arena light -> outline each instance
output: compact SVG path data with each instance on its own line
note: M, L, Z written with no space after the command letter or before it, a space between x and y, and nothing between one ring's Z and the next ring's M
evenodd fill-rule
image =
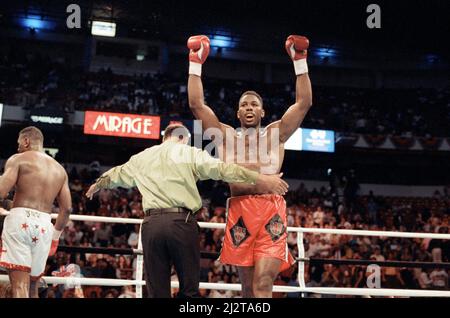
M110 37L115 37L116 31L116 23L112 22L96 21L92 21L91 34L94 35Z
M235 43L232 38L228 36L218 35L214 35L210 37L210 45L213 47L227 48L231 48L235 47Z
M428 54L425 56L427 63L432 64L433 64L439 61L439 59L438 55L434 54Z
M318 48L318 49L314 51L315 55L321 58L329 57L333 57L336 56L336 50L329 48Z
M19 17L16 21L23 27L36 30L43 29L51 29L55 27L55 23L51 21L45 20L41 16L37 15L27 15L25 16Z
M1 102L0 105L0 126L1 128L2 120L3 109L3 105Z

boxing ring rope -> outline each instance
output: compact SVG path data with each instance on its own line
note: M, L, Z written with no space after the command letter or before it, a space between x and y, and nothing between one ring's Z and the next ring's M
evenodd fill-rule
M292 286L274 286L272 291L277 292L291 293L295 292L299 293L310 293L350 295L359 296L386 296L409 297L450 297L450 291L424 290L400 289L351 288L323 287L308 287L304 288ZM117 287L126 286L145 285L145 281L116 279L96 278L57 277L49 276L44 276L43 278L47 284L66 284L74 286L78 285L89 286L98 286ZM241 284L210 283L200 282L200 289L213 289L220 290L241 291ZM0 275L0 282L8 282L9 280L7 275ZM171 288L179 288L179 282L171 281Z
M307 258L303 259L297 259L297 261L302 262L307 262L315 264L323 264L346 265L354 265L359 266L374 265L378 265L384 267L397 267L420 268L439 268L450 269L450 263L444 262L440 263L436 262L425 262L403 261L383 261L371 260L349 259L337 259L315 258Z
M403 261L382 261L372 260L350 259L315 258L297 258L296 261L301 262L307 262L315 264L353 265L363 266L370 265L377 265L385 267L397 267L420 268L439 268L450 269L450 263L442 262L425 262ZM70 246L62 245L58 245L58 251L70 253L108 254L111 255L142 255L143 251L139 249L127 248L115 248L93 247ZM219 253L215 252L200 251L201 258L212 259L218 259Z
M59 245L57 251L72 253L83 253L102 254L117 255L115 254L126 255L139 255L143 253L142 249L125 248L121 248L89 247L77 246L63 245Z
M434 290L388 289L384 288L351 288L329 287L306 287L304 280L304 261L314 261L314 259L306 259L304 254L303 237L303 233L312 233L344 235L371 236L392 237L415 238L450 239L450 234L377 231L330 229L288 227L287 232L297 232L297 242L299 250L299 287L293 286L273 286L273 292L280 292L318 293L323 294L371 296L425 297L450 297L450 291ZM146 282L142 280L143 270L142 245L139 232L139 240L138 249L114 249L114 252L126 250L126 252L133 251L133 253L138 253L137 257L136 280L87 278L75 277L43 277L47 284L60 284L67 283L83 285L112 286L128 286L132 285L136 286L137 297L142 297L142 286ZM143 220L139 219L78 215L70 215L71 221L84 221L114 223L141 224ZM237 284L209 283L201 282L200 289L211 289L241 291L241 285ZM200 228L217 229L225 229L225 224L221 223L215 223L199 222ZM8 282L9 280L7 275L0 275L0 281ZM180 283L172 281L171 288L178 288ZM57 214L51 214L53 219L57 218ZM446 268L449 263L442 263ZM336 261L346 261L344 260L333 260ZM371 264L377 261L370 261Z

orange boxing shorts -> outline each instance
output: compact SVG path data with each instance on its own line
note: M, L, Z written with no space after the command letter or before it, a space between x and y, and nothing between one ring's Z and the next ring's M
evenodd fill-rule
M288 250L287 241L287 230L286 203L283 197L279 195L267 194L262 195L248 195L229 198L227 204L227 221L224 240L219 260L225 264L240 266L254 266L255 262L262 258L277 258L283 261L279 271L284 271L294 264L294 259Z

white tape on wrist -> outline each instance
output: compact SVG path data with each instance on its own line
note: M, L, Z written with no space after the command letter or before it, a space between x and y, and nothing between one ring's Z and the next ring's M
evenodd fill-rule
M189 67L189 74L200 76L201 76L202 68L202 64L193 62L190 62Z
M59 231L55 229L54 229L52 237L53 242L54 241L59 240L60 237L63 231L61 231L63 230Z
M293 62L295 70L295 74L298 75L299 75L303 74L308 73L308 67L307 62L305 57L304 59L296 60Z

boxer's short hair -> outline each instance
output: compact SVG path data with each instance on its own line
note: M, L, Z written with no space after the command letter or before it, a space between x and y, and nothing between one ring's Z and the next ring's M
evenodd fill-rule
M257 92L250 90L251 91L246 91L241 95L239 99L239 102L238 107L240 104L240 100L246 95L251 95L256 96L259 101L261 105L262 108L263 106L263 102L262 98Z
M27 137L28 138L34 142L39 142L37 143L43 144L44 140L44 138L43 134L39 128L32 126L30 126L23 129L19 132L19 136Z
M163 141L164 141L168 138L173 136L177 136L180 139L187 138L191 137L190 136L189 130L183 125L178 123L176 124L170 124L165 128L164 132Z

